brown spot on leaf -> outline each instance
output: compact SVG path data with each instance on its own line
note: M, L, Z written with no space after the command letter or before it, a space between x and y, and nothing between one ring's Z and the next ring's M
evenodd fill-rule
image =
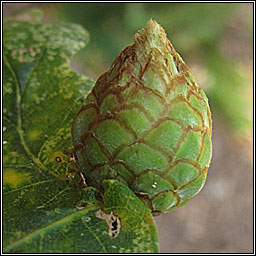
M55 158L56 162L62 162L61 156L60 158L59 156Z

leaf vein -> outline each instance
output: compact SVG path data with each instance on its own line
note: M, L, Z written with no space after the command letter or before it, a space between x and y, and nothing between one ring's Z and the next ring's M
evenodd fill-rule
M83 224L88 230L95 238L99 243L102 247L103 251L107 253L107 250L103 243L102 243L98 237L98 236L95 235L87 224L83 221Z
M17 118L17 125L16 129L18 133L20 140L21 144L23 147L25 151L31 160L40 168L56 177L57 177L57 174L47 168L47 167L43 165L39 159L34 156L28 147L25 141L22 128L21 109L21 97L20 93L19 84L16 73L8 60L8 59L4 53L3 54L3 58L6 63L6 65L9 69L15 81L16 87L16 98Z
M92 210L96 210L96 208L95 206L91 206L91 209L88 209L88 208L78 211L75 212L58 220L57 220L50 224L37 230L30 233L18 240L8 245L4 248L4 252L7 252L12 250L20 246L24 243L28 243L32 241L36 236L38 236L42 237L43 234L52 229L56 228L61 225L68 223L68 222L74 220L72 219L78 218L83 216L87 213Z

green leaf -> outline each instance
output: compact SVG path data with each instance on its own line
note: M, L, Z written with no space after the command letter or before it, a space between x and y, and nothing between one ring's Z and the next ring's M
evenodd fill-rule
M9 19L4 23L3 72L3 166L3 247L5 253L84 253L117 252L124 250L157 252L157 235L151 214L147 215L147 222L143 221L150 233L145 233L142 225L140 233L134 232L127 236L126 225L122 226L121 232L117 238L112 238L107 235L109 228L106 221L94 216L102 204L96 198L97 193L95 189L89 187L84 190L83 182L72 157L72 149L71 128L73 120L81 106L81 103L92 89L95 82L70 70L70 58L87 44L89 37L88 33L78 25L64 23L60 24L40 24L37 18L32 22ZM151 241L151 243L145 243L139 248L130 246L135 238ZM124 212L120 219L121 223L125 219L135 219L139 216ZM119 244L122 238L124 243Z
M85 241L93 240L92 236L83 221L88 219L92 211L99 207L91 205L79 211L74 207L79 197L78 191L71 186L68 186L64 183L59 182L53 177L48 177L43 173L39 174L35 170L31 170L31 174L30 179L34 181L30 183L25 179L23 185L17 188L4 191L4 222L3 235L4 239L3 244L5 253L36 253L83 252L90 246ZM16 173L12 176L17 178L22 175L24 170L21 168L17 168ZM5 172L13 173L13 169L5 168ZM4 185L7 182L4 173ZM26 169L24 173L29 173ZM82 234L86 234L84 238ZM96 240L93 244L97 244Z

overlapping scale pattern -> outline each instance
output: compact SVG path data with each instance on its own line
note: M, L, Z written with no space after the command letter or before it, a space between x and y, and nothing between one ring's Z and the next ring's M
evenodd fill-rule
M114 62L109 70L99 78L92 92L87 98L82 108L75 119L72 130L76 158L80 168L84 173L88 183L101 189L101 184L104 179L119 179L128 185L150 208L155 215L162 213L183 205L196 194L200 191L205 181L212 153L211 136L211 116L207 98L203 91L197 84L190 71L168 40L164 31L155 21L150 20L146 29L140 31L135 35L133 44L124 49Z

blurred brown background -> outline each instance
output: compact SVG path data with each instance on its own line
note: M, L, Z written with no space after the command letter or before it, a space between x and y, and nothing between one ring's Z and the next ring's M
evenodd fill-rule
M191 69L199 84L205 91L208 96L212 111L213 125L213 156L206 184L202 191L186 205L172 212L160 216L155 219L159 228L160 252L165 253L253 253L253 247L253 3L64 3L59 4L45 3L4 3L3 8L4 17L18 11L22 11L32 7L41 8L45 15L44 21L55 22L62 21L78 23L85 27L91 35L91 40L87 48L79 53L72 62L73 69L94 79L109 68L112 62L122 49L132 42L133 36L137 30L146 26L146 22L151 18L156 19L165 29L169 38L186 63Z

